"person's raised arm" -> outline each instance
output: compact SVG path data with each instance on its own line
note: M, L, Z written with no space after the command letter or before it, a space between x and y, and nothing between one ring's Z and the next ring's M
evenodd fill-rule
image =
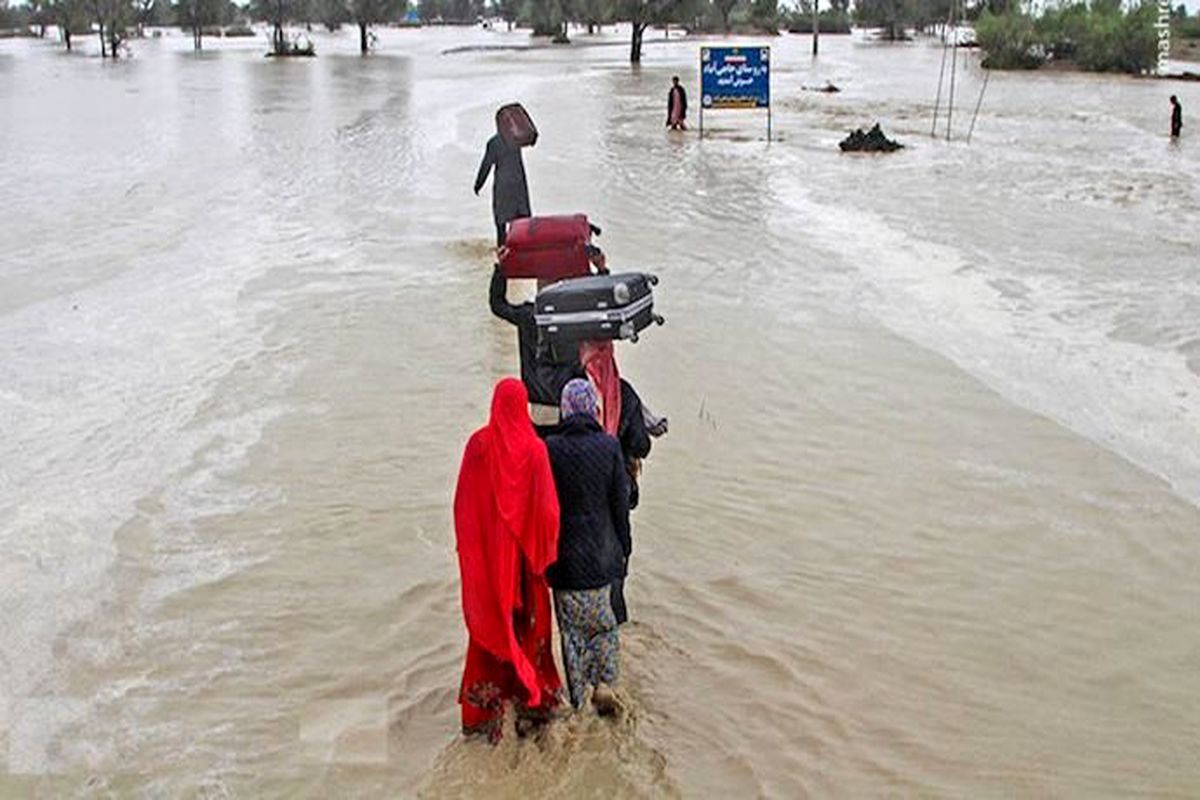
M474 193L478 194L486 181L495 163L495 149L492 145L491 139L488 141L477 175L474 186Z
M520 318L519 308L508 302L506 295L507 282L498 263L494 267L489 289L489 303L492 313L496 316L515 325L519 324Z

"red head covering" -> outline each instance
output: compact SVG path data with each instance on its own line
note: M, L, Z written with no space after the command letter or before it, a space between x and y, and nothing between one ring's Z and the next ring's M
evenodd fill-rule
M590 380L596 388L602 406L600 422L605 431L614 437L618 435L621 407L620 377L615 360L613 342L605 341L584 341L579 346L580 359Z
M497 658L511 662L529 694L529 705L536 706L541 701L535 671L516 639L512 612L521 605L522 562L535 575L542 575L556 557L559 522L559 506L546 448L535 434L528 413L528 394L519 379L507 378L496 384L489 424L473 433L464 454L454 501L456 538L460 565L464 614L471 638Z

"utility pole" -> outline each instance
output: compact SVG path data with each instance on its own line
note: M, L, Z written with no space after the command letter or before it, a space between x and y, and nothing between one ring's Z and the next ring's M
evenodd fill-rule
M818 55L819 27L819 0L813 0L813 14L812 25L813 29L812 38L812 54L814 58Z

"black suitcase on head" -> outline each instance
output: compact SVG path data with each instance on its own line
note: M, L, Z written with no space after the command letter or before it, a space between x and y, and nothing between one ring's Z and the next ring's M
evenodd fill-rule
M568 341L622 339L637 341L639 332L652 323L662 324L664 320L654 312L653 286L658 283L655 276L643 273L607 274L564 280L546 287L537 294L535 304L536 319L539 332L550 341Z

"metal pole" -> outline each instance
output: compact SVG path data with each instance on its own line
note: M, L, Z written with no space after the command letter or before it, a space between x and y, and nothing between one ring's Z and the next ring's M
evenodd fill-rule
M819 0L813 0L813 24L812 54L814 58L818 55L819 25Z
M952 51L950 84L949 91L947 114L946 142L951 140L951 128L955 87L957 52L957 24L956 22L957 0L951 0L951 18L955 23L951 33L953 40L951 44Z
M939 73L939 80L937 93L935 103L933 122L931 129L931 137L936 137L936 133L938 114L940 107L940 99L943 85L947 54L946 43L946 32L949 22L949 14L948 12L947 22L944 24L942 33L943 47L943 56Z
M978 114L980 110L982 102L990 77L990 69L985 70L985 77L972 118L966 142L969 144L972 136Z

